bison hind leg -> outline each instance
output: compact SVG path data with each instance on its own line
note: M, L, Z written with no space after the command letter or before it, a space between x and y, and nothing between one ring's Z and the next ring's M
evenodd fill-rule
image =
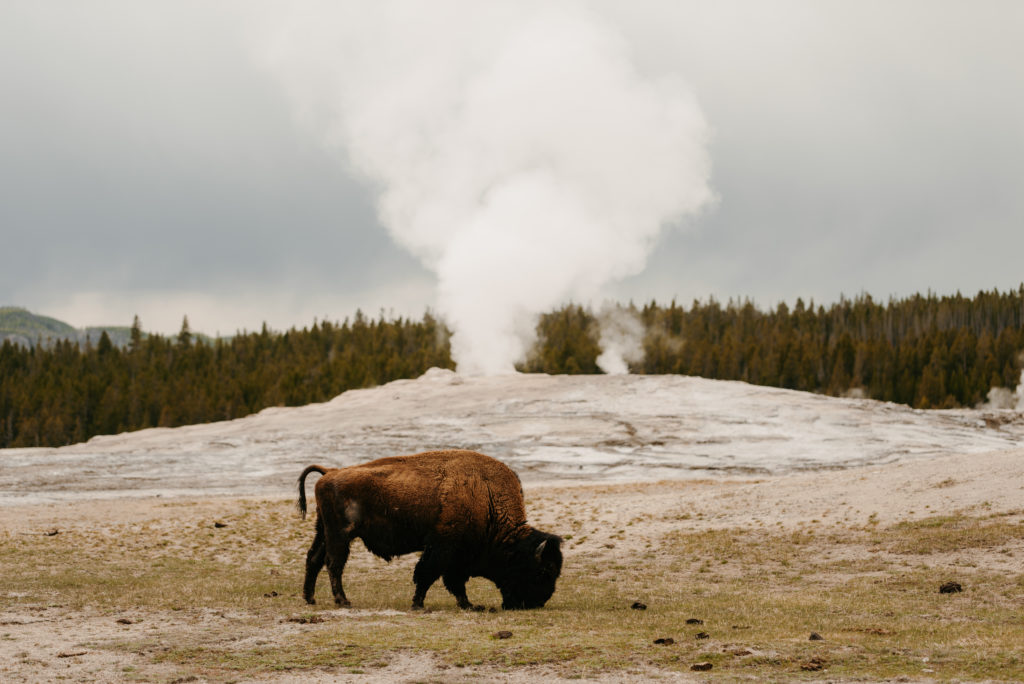
M352 534L355 524L354 520L344 515L340 516L335 514L335 509L330 500L321 501L318 494L318 521L323 519L324 547L325 551L324 558L331 584L332 592L336 606L347 607L351 605L344 592L342 578L343 572L349 556ZM345 508L345 513L357 513L356 509L350 505Z
M328 552L326 560L334 598L336 605L343 607L347 607L351 605L344 592L342 581L342 576L349 553L349 540L345 540L344 543L339 543L332 545L331 552Z
M316 523L314 539L307 553L305 574L303 590L303 597L308 604L315 604L315 587L318 576L325 563L326 550L322 517L318 515Z

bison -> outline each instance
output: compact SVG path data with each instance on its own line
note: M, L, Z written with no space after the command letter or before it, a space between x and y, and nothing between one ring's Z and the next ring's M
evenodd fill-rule
M468 577L481 576L493 582L501 592L503 609L541 608L552 595L562 567L561 538L527 526L521 484L517 475L500 461L473 451L447 450L384 458L345 468L306 467L298 479L298 510L306 516L305 478L314 470L322 475L315 485L317 516L314 540L307 554L303 596L312 605L317 577L326 562L336 605L350 606L341 579L352 539L360 538L370 552L387 561L402 554L423 551L412 575L415 589L411 608L420 610L429 587L440 577L460 608L472 609L465 587Z

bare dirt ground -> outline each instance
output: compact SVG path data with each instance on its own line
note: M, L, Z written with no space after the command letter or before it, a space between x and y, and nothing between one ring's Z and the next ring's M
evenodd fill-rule
M580 559L611 562L640 552L672 533L688 534L723 528L789 530L831 528L840 531L871 524L891 524L956 513L1020 517L1024 502L1024 449L967 456L951 456L857 469L810 472L758 478L602 485L528 486L531 524L567 535L566 565ZM0 680L7 682L76 681L203 681L195 675L182 675L180 667L154 660L151 655L177 643L215 633L239 643L272 643L301 633L306 626L292 622L255 625L226 610L138 610L116 615L100 610L75 610L62 605L21 605L0 579ZM157 497L0 507L0 530L9 536L101 532L113 523L147 526L156 532L209 524L232 514L241 499L222 497L175 499ZM487 666L452 668L425 654L399 653L382 667L358 675L337 669L309 669L296 673L264 673L242 681L282 682L293 681L498 681L519 682L565 679L567 673L536 665L506 671ZM1017 574L1024 573L1024 545L1019 543L996 550L973 549L929 556L927 562L953 565L966 562L980 569ZM585 681L689 681L701 675L649 668L602 674ZM131 651L107 646L128 639L148 643L147 649ZM327 618L341 621L350 613L336 611ZM409 566L416 559L400 559Z

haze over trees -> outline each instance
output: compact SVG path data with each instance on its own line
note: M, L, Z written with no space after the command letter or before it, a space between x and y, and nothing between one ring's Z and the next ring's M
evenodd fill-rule
M329 399L344 391L417 376L433 366L452 368L447 328L429 313L420 320L369 318L359 314L343 323L316 322L309 328L278 333L265 329L213 341L194 335L185 320L178 336L144 335L136 318L127 347L119 348L104 333L96 345L62 340L32 348L6 341L0 347L0 447L55 446L82 441L92 436L158 426L172 426L237 418L270 406L295 406ZM975 297L918 295L881 304L865 294L824 307L801 301L763 311L748 302L693 302L688 308L676 303L620 306L618 313L638 316L643 328L643 359L630 365L631 372L653 374L678 373L836 395L864 396L924 408L972 407L984 401L992 387L1015 388L1024 364L1024 284L1016 292L979 292ZM598 373L597 357L602 353L598 315L586 307L571 304L541 316L537 324L538 341L519 370L550 373Z
M124 346L128 340L129 330L128 326L92 326L81 329L77 329L68 324L53 318L32 313L20 307L0 306L0 344L6 339L23 346L32 346L37 343L51 344L59 340L66 339L84 344L88 341L95 344L104 331L115 345Z

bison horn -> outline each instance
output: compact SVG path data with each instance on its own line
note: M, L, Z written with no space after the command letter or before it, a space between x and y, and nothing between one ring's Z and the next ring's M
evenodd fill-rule
M536 560L540 563L545 548L548 540L546 539L540 543L536 549L535 554Z

